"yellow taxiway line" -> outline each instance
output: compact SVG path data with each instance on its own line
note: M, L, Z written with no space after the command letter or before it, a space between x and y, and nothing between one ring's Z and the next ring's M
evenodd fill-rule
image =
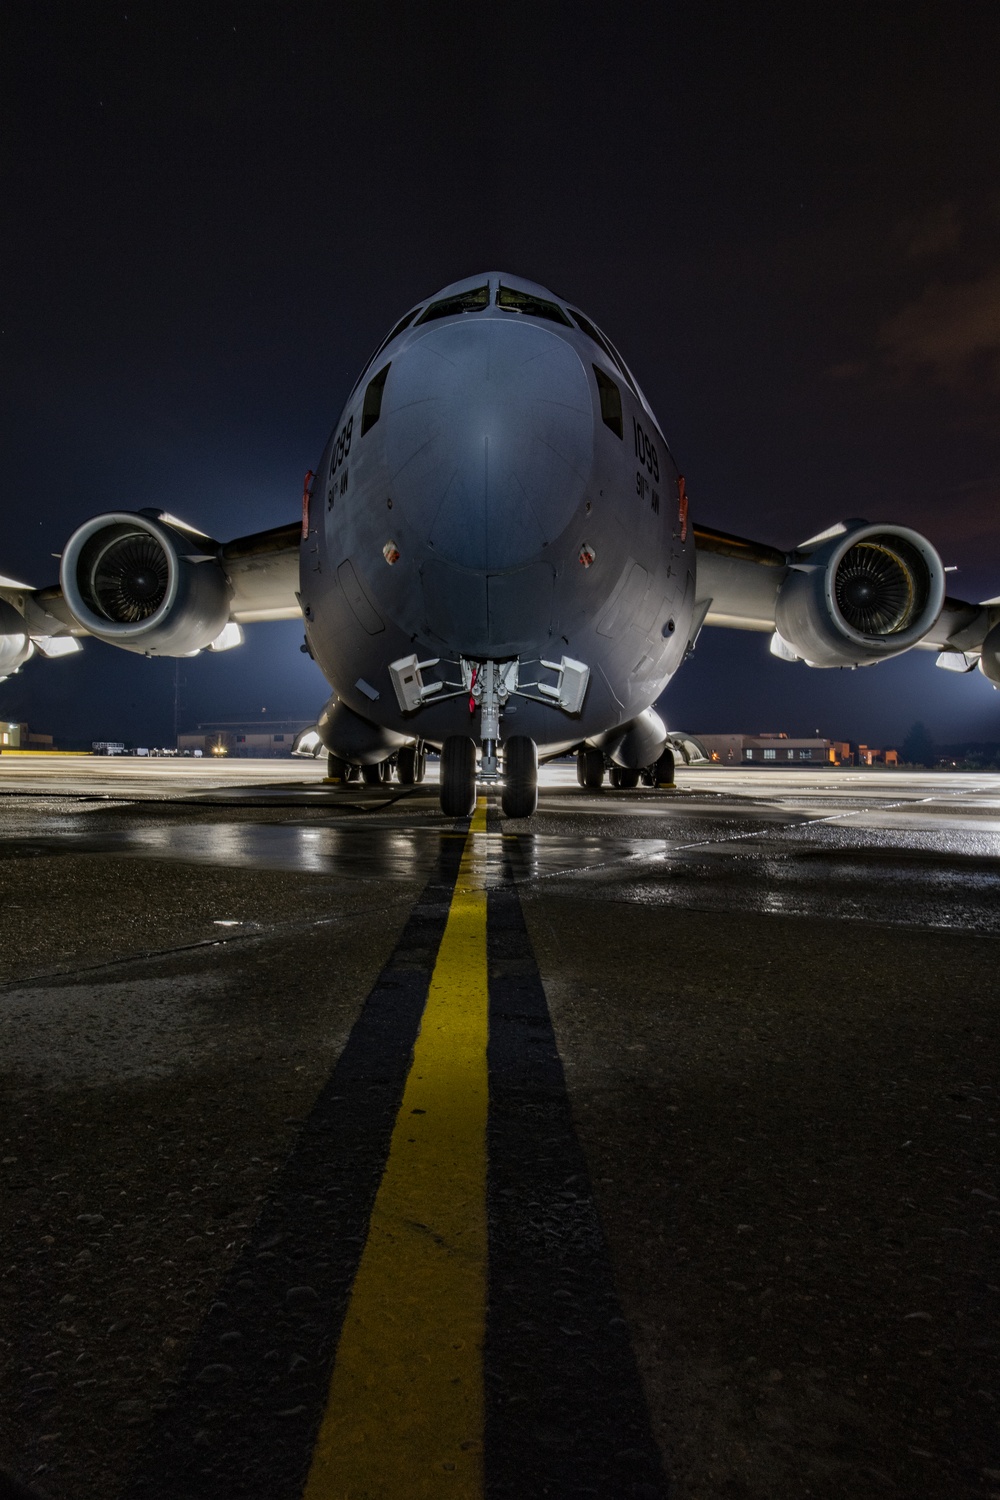
M474 864L474 835L486 832L486 802L480 798L473 816L387 1160L341 1334L326 1407L302 1500L437 1500L443 1496L480 1500L483 1494L483 1355L487 1286L486 1167L488 1005L485 884Z

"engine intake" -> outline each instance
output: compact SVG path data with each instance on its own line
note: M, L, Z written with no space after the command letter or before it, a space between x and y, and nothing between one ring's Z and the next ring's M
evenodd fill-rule
M908 528L849 521L803 545L794 555L776 601L775 621L779 638L777 655L793 654L817 668L865 665L895 656L917 644L929 631L939 615L945 596L945 572L939 556L929 541Z
M130 651L172 657L191 655L217 640L229 618L231 593L224 569L215 554L215 545L206 537L156 515L118 511L93 518L73 533L63 552L59 576L65 601L77 622L98 639Z

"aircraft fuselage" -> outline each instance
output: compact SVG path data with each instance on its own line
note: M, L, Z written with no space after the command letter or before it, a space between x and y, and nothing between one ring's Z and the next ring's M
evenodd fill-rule
M500 736L527 735L547 754L629 721L654 701L684 657L694 599L694 546L671 457L650 408L620 358L589 320L551 292L513 276L491 273L449 286L399 324L359 378L323 453L304 516L300 591L309 648L343 705L393 734L439 744L451 734L477 735L468 693L446 693L469 678L469 663L516 663L517 683L530 690L505 699ZM590 669L582 704L574 714L530 691L532 684L558 685L558 674L541 664L566 659ZM389 666L407 658L434 662L422 680L445 684L415 709L403 710Z

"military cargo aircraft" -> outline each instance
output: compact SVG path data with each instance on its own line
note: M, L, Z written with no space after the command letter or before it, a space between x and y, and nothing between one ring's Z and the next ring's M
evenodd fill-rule
M939 665L1000 681L1000 601L966 603L945 597L945 567L931 542L907 526L846 519L788 551L693 524L681 474L646 398L614 344L572 301L510 273L484 273L448 286L401 317L359 375L315 471L307 475L301 521L220 543L160 510L110 511L80 525L62 548L59 584L37 589L0 577L0 677L16 670L35 652L47 657L78 649L81 635L149 656L183 657L237 646L246 622L302 618L307 648L334 690L318 721L331 782L419 781L428 747L441 750L441 807L448 817L468 816L479 780L499 781L506 815L528 817L537 805L537 761L575 750L580 783L586 787L672 784L673 757L665 724L652 707L707 625L769 632L774 655L818 667L863 667L916 647L935 648Z

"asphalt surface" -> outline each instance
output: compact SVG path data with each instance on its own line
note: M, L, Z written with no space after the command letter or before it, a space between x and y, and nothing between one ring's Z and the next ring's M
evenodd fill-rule
M485 899L489 977L489 1296L484 1345L483 1494L487 1496L713 1497L1000 1496L1000 1357L996 1106L1000 908L1000 776L836 771L679 772L677 792L579 790L567 763L546 770L539 812L530 821L503 820L491 793L485 832L472 834ZM3 1093L0 1235L0 1468L55 1500L150 1496L301 1496L340 1334L468 827L441 820L434 788L326 789L314 763L130 761L0 756L0 1071ZM440 1494L473 1494L443 1473Z

